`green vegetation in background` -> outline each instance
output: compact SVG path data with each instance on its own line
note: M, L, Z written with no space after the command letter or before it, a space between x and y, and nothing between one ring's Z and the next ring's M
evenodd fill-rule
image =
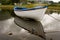
M12 4L17 3L21 0L0 0L0 3L4 5L14 5Z
M47 5L49 10L53 10L54 9L54 10L60 10L60 2L56 3L52 1L50 1L46 3L45 1L46 4L38 4L38 2L37 3L33 1L31 1L31 3L34 3L34 4L27 4L28 5L24 4L22 5L22 7L32 8L31 7L37 6L37 5L44 5L44 6ZM2 9L9 9L9 10L14 8L14 6L17 6L17 5L14 5L14 3L18 3L20 5L21 2L27 2L27 0L0 0L0 2L2 5L0 5L0 8L2 8ZM29 1L30 2L30 1ZM20 6L21 7L21 6Z

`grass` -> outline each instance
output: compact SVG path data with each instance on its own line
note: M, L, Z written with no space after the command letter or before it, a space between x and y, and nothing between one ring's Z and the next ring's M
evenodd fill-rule
M14 8L14 5L0 5L0 8L3 9L9 9L10 10Z
M7 9L12 10L14 7L14 5L0 5L0 8L5 9ZM48 9L51 10L60 10L60 6L48 6ZM35 7L33 6L39 5L37 4L33 5L33 3L31 7L31 5L27 6L28 5L22 5L28 8ZM38 4L43 6L46 4L40 4Z
M17 5L17 6L29 8L31 8L35 6L41 5L42 6L47 5L45 4L29 4L20 6L20 4ZM5 9L9 9L9 10L14 8L14 5L0 5L0 8Z

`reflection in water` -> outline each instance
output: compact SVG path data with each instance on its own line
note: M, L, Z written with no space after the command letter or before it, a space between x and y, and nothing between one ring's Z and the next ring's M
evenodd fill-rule
M0 40L41 40L43 39L39 37L31 34L30 33L29 34L27 30L25 30L22 28L18 26L14 23L14 16L15 16L13 12L13 11L6 10L2 10L0 13ZM2 20L2 21L1 22L1 20ZM12 35L11 36L11 34L12 34Z
M9 11L0 11L0 20L4 20L10 18L11 18L11 13L10 15Z
M0 12L2 10L0 7Z
M52 13L52 14L47 15L49 14L45 14L45 15L42 21L43 27L44 25L45 32L54 32L52 31L56 32L54 31L60 31L60 14L56 13Z
M35 36L36 35L32 35L30 34L25 30L17 26L14 22L14 18L11 18L15 16L13 11L9 10L11 11L7 10L3 10L1 11L0 12L0 32L1 34L1 32L5 34L4 35L2 34L3 35L0 34L0 39L1 40L33 40L31 39L36 40L40 40L40 38ZM60 22L56 22L58 21L52 18L46 14L45 13L45 17L43 18L46 18L41 21L43 21L42 24L44 24L44 28L46 32L57 31L59 31L60 29ZM60 20L60 13L59 15L55 13L54 14L50 14ZM11 32L13 35L11 36ZM10 32L10 35L7 34L9 34ZM1 21L2 20L4 21ZM48 22L48 20L49 20L49 21ZM23 38L24 38L25 39L23 39Z
M60 10L55 10L51 9L53 10L47 10L46 13L47 14L57 13L60 14Z
M9 36L5 34L0 34L0 40L20 40L22 39L15 37L17 36Z
M5 20L11 18L11 17L16 15L14 13L13 10L1 10L0 13L0 20Z

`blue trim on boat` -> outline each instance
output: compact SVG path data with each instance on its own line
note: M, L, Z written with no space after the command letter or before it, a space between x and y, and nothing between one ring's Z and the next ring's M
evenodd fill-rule
M22 10L21 11L33 10L39 9L48 8L48 6L36 6L38 7L30 8L26 8L14 7L14 11Z

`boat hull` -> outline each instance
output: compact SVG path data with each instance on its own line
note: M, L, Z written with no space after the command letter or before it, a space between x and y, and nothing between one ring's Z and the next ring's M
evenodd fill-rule
M18 10L14 10L14 12L17 16L22 17L31 18L39 21L40 20L42 19L45 13L47 8L42 8L42 9L30 10L24 11Z

